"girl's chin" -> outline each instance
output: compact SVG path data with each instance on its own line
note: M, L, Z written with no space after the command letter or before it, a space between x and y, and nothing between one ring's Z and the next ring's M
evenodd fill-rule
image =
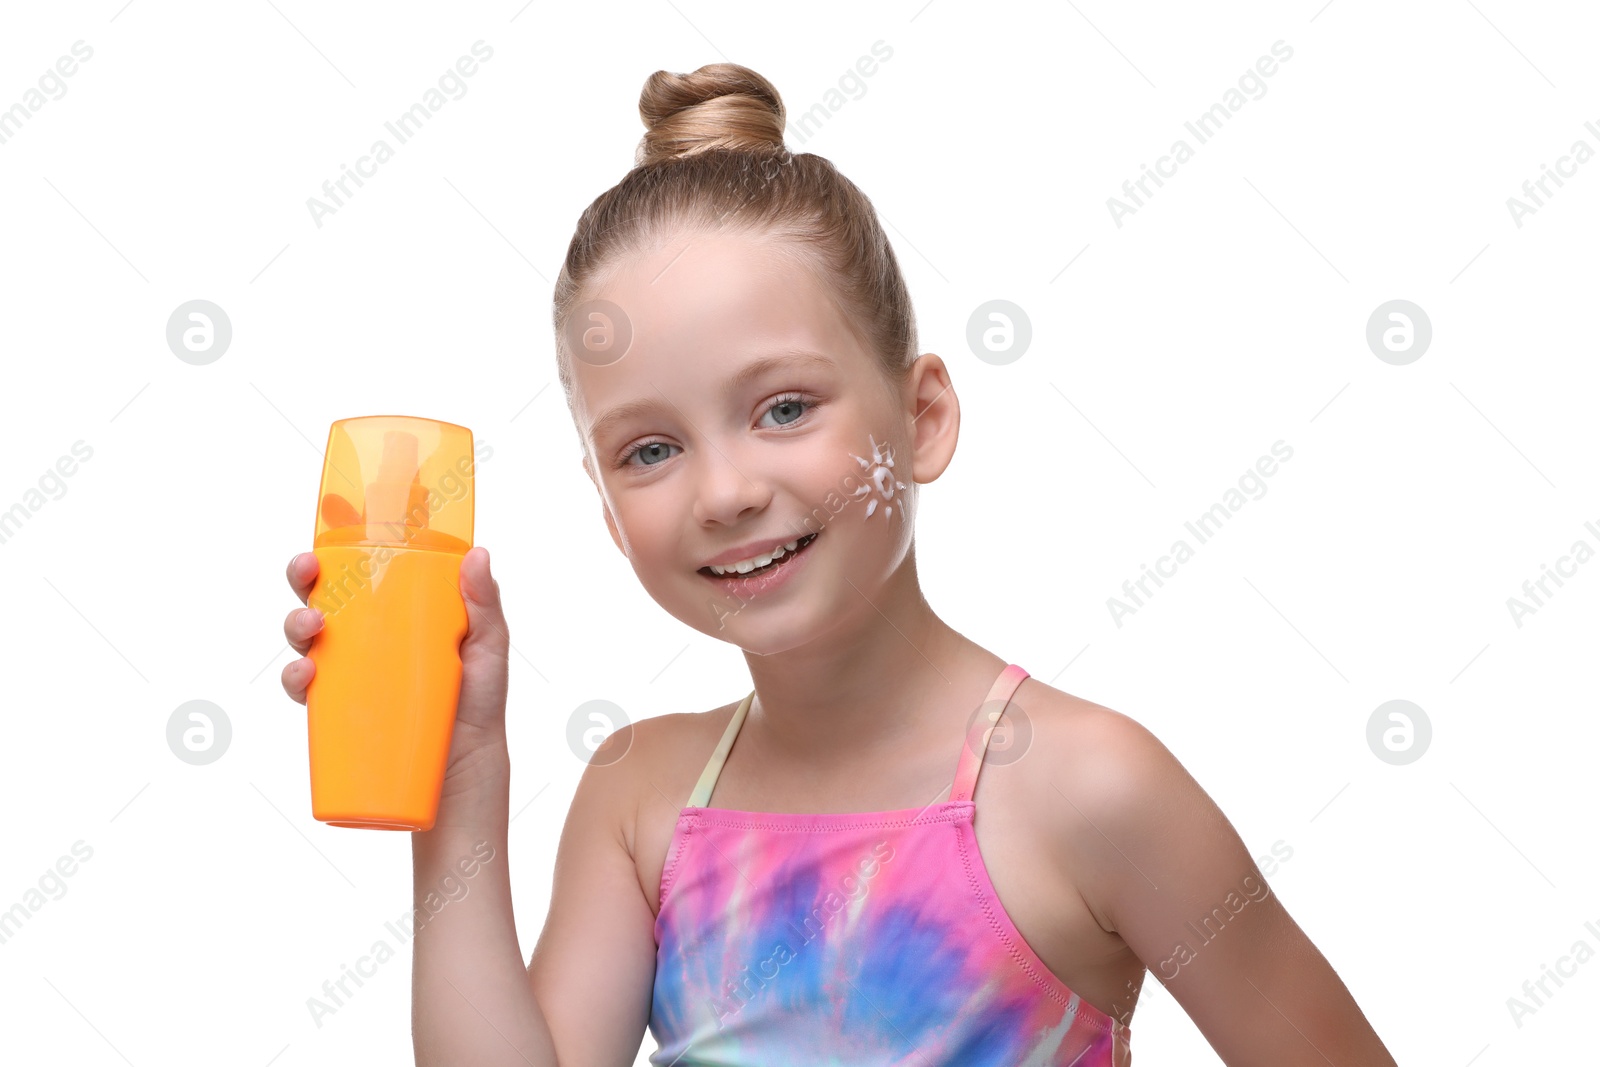
M816 632L813 619L794 610L764 612L759 615L752 607L729 613L695 628L713 638L734 645L749 654L768 655L786 651L806 643Z
M800 590L792 590L763 604L758 598L742 604L734 598L710 597L689 606L689 613L676 616L693 628L715 639L734 645L749 654L767 655L785 651L802 645L827 628L828 605L814 606L806 597L793 595Z

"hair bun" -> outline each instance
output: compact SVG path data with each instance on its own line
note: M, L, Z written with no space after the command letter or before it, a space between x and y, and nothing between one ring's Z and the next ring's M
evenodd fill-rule
M712 149L755 151L783 149L785 110L777 90L765 77L746 67L730 63L708 64L687 75L659 70L648 78L640 96L639 111L647 130L637 149L635 161L639 167Z

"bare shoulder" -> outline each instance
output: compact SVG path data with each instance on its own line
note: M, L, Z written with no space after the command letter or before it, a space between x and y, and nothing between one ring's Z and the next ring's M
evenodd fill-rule
M636 721L618 728L609 734L589 759L590 767L618 768L610 777L611 782L619 785L680 764L684 756L703 751L702 756L708 754L729 720L736 701L708 711L664 713Z
M1063 862L1076 872L1081 893L1107 928L1113 928L1118 905L1172 873L1175 841L1211 843L1216 849L1243 849L1224 815L1179 760L1155 734L1129 715L1029 680L1024 679L1016 698L1032 727L1026 783L1030 796L1046 814L1047 832Z
M1019 727L1025 714L1032 737L1015 766L1026 770L1017 778L1041 824L1040 850L1061 868L1103 930L1118 935L1128 950L1161 981L1228 1064L1340 1063L1395 1064L1347 988L1270 888L1259 864L1224 813L1167 747L1134 718L1029 680L1023 680L1015 699Z
M616 741L617 747L612 759L620 763L632 760L634 775L665 773L692 765L696 776L726 727L738 702L735 701L707 711L665 713L641 720L613 733L596 753L596 757Z
M736 706L736 701L708 711L663 713L618 728L594 751L584 777L594 776L596 786L613 798L619 831L631 855L637 857L641 828L661 821L647 819L650 813L676 812L686 803L700 771ZM660 836L645 829L645 836ZM658 843L649 841L651 850Z
M1062 691L1031 677L1022 680L1010 708L1030 753L1036 745L1041 758L1035 762L1035 770L1051 780L1070 800L1100 808L1136 799L1138 787L1149 786L1151 778L1170 779L1184 772L1166 746L1138 720L1108 707Z

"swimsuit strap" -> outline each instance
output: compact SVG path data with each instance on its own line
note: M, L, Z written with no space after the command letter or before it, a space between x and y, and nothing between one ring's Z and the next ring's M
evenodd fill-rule
M1003 669L995 682L969 731L958 761L953 787L949 798L951 802L971 800L979 771L990 737L1003 711L1023 679L1029 676L1026 670L1015 664L1010 664Z
M688 806L703 807L707 805L716 781L755 695L754 689L738 705L714 751L707 763L687 803Z
M950 801L968 800L972 798L978 772L992 732L1002 712L1022 680L1030 675L1019 665L1009 664L998 676L962 748ZM702 807L707 805L726 759L756 694L753 689L737 706L687 802L687 806Z

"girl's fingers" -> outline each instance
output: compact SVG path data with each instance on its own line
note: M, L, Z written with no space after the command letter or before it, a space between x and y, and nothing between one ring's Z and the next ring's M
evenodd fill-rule
M291 648L302 656L306 656L316 633L320 632L324 623L322 613L312 608L292 609L285 618L284 627L285 636Z
M322 612L309 608L291 610L284 620L284 632L289 645L302 657L286 665L281 672L281 684L291 699L302 704L306 704L306 689L315 671L315 663L306 657L314 637L323 628ZM310 591L314 588L320 565L314 553L303 552L292 557L286 568L286 576L290 587L303 604L307 604Z
M302 658L293 661L284 667L281 673L281 684L291 699L302 704L306 704L306 690L315 672L315 663L308 658Z
M319 563L314 553L306 552L296 555L291 559L286 570L287 578L291 588L303 604L308 602L309 593L314 586L319 572Z

